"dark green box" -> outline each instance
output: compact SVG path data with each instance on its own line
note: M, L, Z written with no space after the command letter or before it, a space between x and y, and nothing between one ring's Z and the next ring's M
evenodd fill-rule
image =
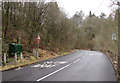
M14 56L16 52L18 56L19 54L20 56L20 54L22 51L22 44L20 44L10 43L9 46L9 51L8 52L10 56Z

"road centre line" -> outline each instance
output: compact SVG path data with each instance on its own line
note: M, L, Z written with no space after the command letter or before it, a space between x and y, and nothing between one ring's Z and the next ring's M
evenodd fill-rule
M72 62L74 63L78 62L80 59L80 58L74 61Z
M43 78L41 78L36 81L40 81L56 73L66 68L74 63L78 62L80 59L80 58L67 65L51 73L47 75L42 77Z

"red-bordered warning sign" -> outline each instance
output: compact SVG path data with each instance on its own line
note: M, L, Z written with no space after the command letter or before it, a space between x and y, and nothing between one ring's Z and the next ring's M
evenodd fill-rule
M36 40L36 44L39 44L41 39L40 36L37 36Z

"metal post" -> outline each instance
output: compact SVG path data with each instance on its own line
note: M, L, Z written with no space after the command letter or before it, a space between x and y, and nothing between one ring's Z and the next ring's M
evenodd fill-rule
M38 45L37 56L38 58L39 54L39 43Z
M33 56L36 56L36 52L34 48L33 51Z
M38 45L38 50L39 48L39 43Z
M15 63L17 63L17 53L15 53Z
M4 53L4 62L6 65L6 53Z
M36 58L38 58L38 50L36 53Z
M20 61L22 64L23 60L23 55L21 51L20 56Z
M40 57L39 56L39 50L37 48L36 53L36 58Z
M33 57L34 55L37 59L37 49L33 49Z
M37 53L37 52L35 48L35 58Z
M33 57L34 55L34 48L33 50Z

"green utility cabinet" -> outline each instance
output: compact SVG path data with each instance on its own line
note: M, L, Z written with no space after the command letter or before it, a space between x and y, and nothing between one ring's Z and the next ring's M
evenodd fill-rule
M14 56L15 53L17 53L18 57L22 51L22 44L10 43L9 46L9 51L8 52L10 56Z

